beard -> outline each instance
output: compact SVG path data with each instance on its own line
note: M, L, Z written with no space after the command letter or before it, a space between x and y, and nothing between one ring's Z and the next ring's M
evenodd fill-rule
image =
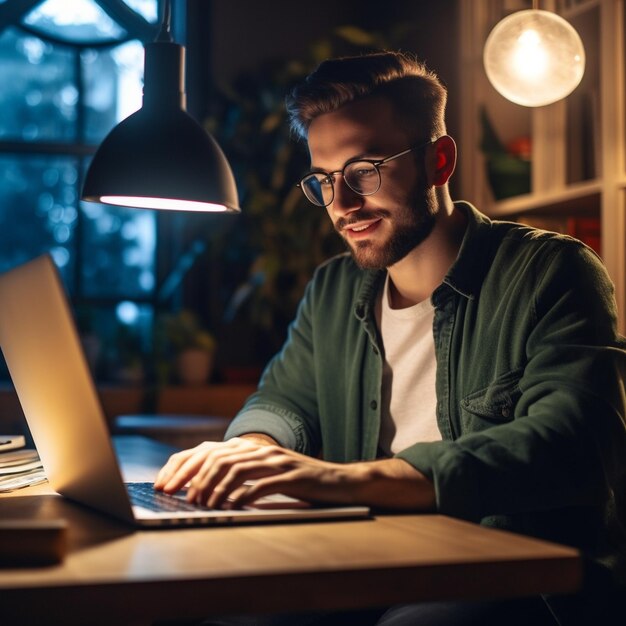
M382 209L370 212L360 212L358 219L363 220L379 218L390 221L394 230L387 242L380 246L369 240L359 241L351 244L341 235L350 251L355 262L361 269L376 270L385 269L400 261L428 237L432 231L436 221L437 205L434 188L427 189L424 185L418 185L412 192L403 208L399 208L393 211ZM350 221L340 217L335 226L340 234L342 229L352 223L356 223L357 219Z

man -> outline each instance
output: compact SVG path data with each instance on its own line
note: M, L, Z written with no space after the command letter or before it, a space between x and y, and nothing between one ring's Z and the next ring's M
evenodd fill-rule
M240 507L274 491L317 502L364 504L387 510L438 512L578 546L594 561L619 572L619 548L623 547L626 452L625 402L620 370L625 363L624 341L618 336L612 286L601 263L590 249L570 238L505 222L493 222L465 202L452 202L447 185L455 167L456 149L444 126L446 92L435 75L406 55L390 52L323 62L289 97L288 107L294 130L308 142L312 168L299 184L309 201L326 211L351 252L321 265L307 289L283 350L269 363L258 388L228 430L225 443L206 443L173 456L159 474L155 487L171 493L189 482L188 499L215 507ZM379 624L533 623L558 624L540 598L526 601L407 606L389 610ZM567 604L556 598L552 609L567 612Z

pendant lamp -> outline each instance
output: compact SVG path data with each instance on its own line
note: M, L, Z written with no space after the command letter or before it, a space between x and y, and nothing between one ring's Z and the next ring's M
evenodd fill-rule
M184 48L172 41L170 30L171 10L169 0L165 5L164 16L159 34L154 42L145 45L145 64L142 108L118 124L103 141L96 152L87 172L82 192L82 200L129 207L171 210L240 212L239 203L234 177L229 164L217 142L186 111L186 99L184 89Z
M583 44L576 30L563 18L551 12L534 8L516 12L501 20L490 33L485 43L483 59L487 77L496 90L507 99L522 106L537 107L553 103L569 95L581 81L585 66L585 54Z

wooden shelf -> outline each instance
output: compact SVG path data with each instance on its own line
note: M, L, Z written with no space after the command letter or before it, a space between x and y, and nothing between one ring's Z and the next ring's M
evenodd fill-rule
M567 98L546 106L530 109L510 103L497 93L487 79L482 60L485 41L491 29L510 8L504 0L475 3L459 0L461 31L462 102L463 106L460 133L461 197L470 201L491 217L557 225L592 218L599 226L594 249L601 250L601 257L615 286L619 331L626 333L626 18L623 0L585 0L574 2L563 0L546 0L545 10L561 11L579 33L585 47L586 61L585 74L580 84ZM532 168L531 193L494 202L484 156L480 148L482 139L481 112L485 110L504 146L521 136L530 139Z
M170 386L157 391L153 389L139 386L127 386L103 385L98 387L98 392L106 418L111 423L116 416L127 414L144 414L148 413L165 414L208 415L232 418L242 406L249 395L255 391L256 384L217 384L196 386ZM11 384L7 383L0 386L0 433L24 432L25 420L16 392Z
M245 401L256 389L256 384L247 384L206 385L194 387L176 386L166 387L161 390L157 396L156 413L171 414L213 415L225 417L233 417L242 407Z
M529 194L512 198L494 203L489 209L488 213L492 217L505 217L530 213L542 214L547 213L553 213L572 214L578 216L587 216L598 215L601 203L602 184L598 181L587 182L574 184L562 189L540 194Z

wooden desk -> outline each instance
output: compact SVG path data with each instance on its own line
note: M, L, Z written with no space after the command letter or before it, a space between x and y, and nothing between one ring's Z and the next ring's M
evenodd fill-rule
M135 531L70 503L39 485L0 498L0 517L65 518L69 525L69 549L64 563L58 566L0 570L0 614L3 624L41 623L52 624L144 624L157 619L200 617L215 613L354 608L433 599L503 597L575 591L581 583L582 567L578 551L437 515L382 515L373 520L263 525L227 528ZM136 438L129 438L118 446L128 478L147 479L162 462L164 447Z

